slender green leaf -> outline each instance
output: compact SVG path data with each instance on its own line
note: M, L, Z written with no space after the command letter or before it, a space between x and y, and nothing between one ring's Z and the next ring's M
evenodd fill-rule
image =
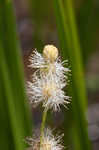
M86 104L86 93L85 88L84 77L83 68L82 59L79 41L78 39L76 26L73 8L72 6L72 2L71 0L67 0L65 1L66 7L65 14L63 4L61 0L54 0L54 6L55 10L56 18L58 29L59 35L61 39L61 46L63 45L61 48L63 50L62 53L64 58L66 58L68 54L68 56L70 60L72 72L72 111L72 118L74 118L72 123L74 128L75 128L73 134L74 136L74 133L77 135L72 137L77 137L73 139L75 145L75 149L82 150L84 149L89 150L90 148L90 144L88 139L87 128L87 123L85 118ZM67 49L63 49L63 46L64 48L67 47ZM63 43L65 44L64 46ZM60 23L60 27L59 25Z
M2 112L1 118L4 119L2 124L3 126L3 123L8 124L7 132L4 131L4 127L2 133L4 132L4 138L2 139L1 135L0 137L0 141L4 142L4 140L6 140L5 142L9 144L9 145L6 149L2 148L3 150L7 149L11 150L12 149L20 150L24 149L24 144L23 140L26 135L29 134L30 130L30 122L29 111L27 103L27 101L25 93L24 81L23 72L23 66L21 60L21 53L17 34L16 33L15 17L14 15L12 1L10 0L1 0L0 3L0 68L1 72L0 77L0 100L1 104ZM7 139L8 134L12 136ZM0 143L0 147L1 149L1 145ZM5 127L6 129L6 124Z
M86 63L88 59L88 58L95 48L94 49L95 45L95 39L97 28L97 19L94 9L93 0L86 0L85 2L84 0L82 7L81 5L80 11L78 15L78 26L80 35L80 39L83 50L82 51L84 63L85 65Z

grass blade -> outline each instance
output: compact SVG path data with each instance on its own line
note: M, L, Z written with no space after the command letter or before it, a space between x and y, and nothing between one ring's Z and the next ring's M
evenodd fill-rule
M74 118L73 122L75 129L76 138L73 139L75 144L75 149L81 150L86 149L86 150L90 150L90 143L88 139L87 129L86 127L87 125L85 117L86 105L86 94L84 81L84 77L83 68L82 59L79 41L78 39L76 26L73 9L71 0L67 0L65 1L66 7L67 8L64 14L64 9L63 4L61 0L54 0L54 6L55 10L56 18L58 29L59 35L61 39L61 46L62 46L64 47L64 51L63 48L62 47L61 48L63 51L62 53L65 59L66 59L68 53L68 57L69 57L72 69L72 108L72 114ZM67 46L64 45L68 44L67 45ZM67 49L65 48L66 46L67 48Z
M19 43L17 33L16 35L16 30L15 17L13 12L13 8L12 1L10 0L4 0L6 1L1 0L0 2L0 6L2 6L0 10L0 62L1 76L0 94L2 113L1 118L3 119L4 117L4 121L2 124L3 127L3 123L8 124L7 134L3 131L1 131L5 133L5 136L3 140L1 136L0 138L3 141L7 139L6 143L10 143L8 147L4 149L13 149L20 150L24 149L24 144L22 140L30 131L30 122L29 111L26 100L25 90L24 86L23 67L21 60L21 56ZM9 134L11 135L11 138L6 139ZM6 113L5 110L4 105L6 108ZM1 145L0 143L0 147L1 149Z
M94 6L93 2L94 4L93 0L86 0L81 7L80 10L78 17L78 23L79 31L80 35L81 43L83 50L82 52L83 56L84 64L86 64L86 63L88 59L88 58L95 48L94 49L95 45L95 41L96 37L95 39L97 28L97 18L95 13L97 13L94 10Z

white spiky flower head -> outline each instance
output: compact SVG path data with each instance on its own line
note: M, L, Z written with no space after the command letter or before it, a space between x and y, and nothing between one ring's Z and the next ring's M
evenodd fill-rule
M42 136L42 141L40 144L40 135L38 138L36 135L36 138L34 134L33 137L26 138L26 142L30 145L33 150L61 150L65 147L62 145L62 140L63 134L59 136L60 135L54 136L53 134L51 130L51 129L48 128L44 130L44 134Z
M60 105L62 105L67 106L65 105L69 103L69 96L65 96L65 92L62 90L65 86L67 84L63 81L58 80L58 78L57 77L52 75L53 76L46 76L42 78L43 77L39 78L38 78L34 81L33 82L29 82L27 83L28 85L27 91L29 96L30 103L34 105L35 104L39 104L41 102L43 103L43 107L45 107L45 109L52 109L54 111L59 111L60 109Z
M36 73L43 74L43 75L48 74L52 74L56 75L59 79L66 79L67 75L67 74L70 70L68 69L70 68L64 67L64 64L67 64L67 61L65 61L61 62L61 60L58 56L58 50L55 46L51 45L46 45L43 50L43 55L42 55L35 50L31 55L29 61L30 61L30 65L29 65L30 67L38 69Z

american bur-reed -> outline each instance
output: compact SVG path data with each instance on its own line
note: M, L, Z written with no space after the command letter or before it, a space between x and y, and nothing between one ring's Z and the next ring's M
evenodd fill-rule
M29 138L27 137L28 144L32 147L33 150L57 150L61 150L65 147L63 147L61 142L62 136L58 136L54 137L54 135L52 133L51 129L45 129L45 123L47 115L47 112L49 109L53 111L53 112L60 111L61 109L61 105L67 107L67 105L70 101L70 97L64 94L67 92L64 92L63 88L67 86L68 80L68 74L70 71L68 67L64 67L65 63L67 66L67 60L62 62L61 61L60 57L58 55L58 50L55 46L51 45L46 45L43 50L43 54L41 54L35 50L34 50L29 59L30 63L29 68L30 66L33 70L35 67L36 71L33 73L32 77L32 81L27 81L27 93L29 97L29 101L32 106L36 106L41 103L44 109L43 114L43 119L42 119L40 135L38 138L35 138L35 136Z

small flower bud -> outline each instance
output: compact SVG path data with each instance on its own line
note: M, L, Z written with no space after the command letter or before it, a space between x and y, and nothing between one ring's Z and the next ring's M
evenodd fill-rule
M50 60L50 62L53 62L57 59L58 55L58 50L55 46L51 45L46 45L43 50L43 57L44 55L45 59Z

